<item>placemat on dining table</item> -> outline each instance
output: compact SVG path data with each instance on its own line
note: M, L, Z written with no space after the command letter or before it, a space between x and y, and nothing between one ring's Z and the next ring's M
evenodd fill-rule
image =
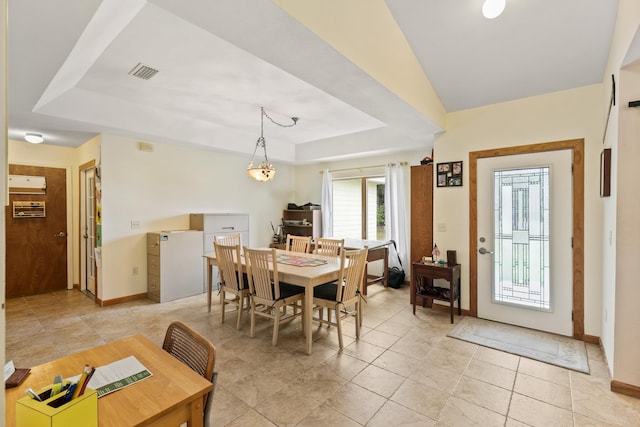
M278 263L290 265L302 267L309 267L318 266L322 265L327 264L327 261L320 259L310 258L293 255L283 254L277 254L277 261Z

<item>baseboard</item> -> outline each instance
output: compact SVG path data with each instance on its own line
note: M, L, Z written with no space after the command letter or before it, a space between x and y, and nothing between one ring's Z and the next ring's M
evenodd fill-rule
M600 337L584 334L582 338L583 341L587 343L598 345L602 346L601 345Z
M96 298L96 302L101 306L109 306L118 304L135 300L147 298L147 293L141 293L143 294L132 295L113 299L107 300L103 300Z
M621 394L640 399L640 387L628 384L613 380L610 384L611 391Z

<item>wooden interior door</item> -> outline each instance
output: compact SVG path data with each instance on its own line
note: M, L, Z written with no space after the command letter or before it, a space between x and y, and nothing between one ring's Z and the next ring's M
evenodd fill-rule
M66 289L67 285L67 232L66 169L16 165L9 165L9 175L44 176L46 179L46 194L10 194L6 215L6 298L31 295ZM41 218L29 217L13 218L13 201L45 201L45 217Z
M411 242L410 263L416 262L424 256L431 256L433 245L433 164L411 166ZM407 267L411 269L411 265Z

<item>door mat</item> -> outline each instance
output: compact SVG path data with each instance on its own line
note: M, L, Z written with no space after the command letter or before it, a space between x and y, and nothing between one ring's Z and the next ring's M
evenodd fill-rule
M465 317L449 332L448 336L510 353L584 373L590 374L585 343L572 338L492 321L470 317Z

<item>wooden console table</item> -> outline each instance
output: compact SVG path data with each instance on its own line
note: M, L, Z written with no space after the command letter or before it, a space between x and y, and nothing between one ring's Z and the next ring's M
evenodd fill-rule
M430 263L414 262L412 266L412 276L410 292L413 309L413 314L415 314L416 305L418 297L422 299L422 306L431 308L434 300L448 301L450 304L451 323L454 323L454 301L457 300L458 308L458 315L461 315L460 298L460 272L461 268L460 264L453 266L442 265ZM448 281L450 285L448 289L435 286L433 283L434 279L443 279Z

